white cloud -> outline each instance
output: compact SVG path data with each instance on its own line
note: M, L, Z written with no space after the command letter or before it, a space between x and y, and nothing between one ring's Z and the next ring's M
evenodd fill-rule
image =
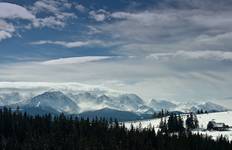
M39 45L50 44L59 45L69 48L80 47L88 45L87 44L87 42L80 42L82 41L73 42L59 41L38 41L30 43L33 45Z
M13 25L9 23L8 23L5 21L0 19L0 41L5 40L3 39L11 38L13 34L15 31L15 29Z
M158 8L155 7L151 9L142 11L120 11L111 13L107 15L107 20L112 20L101 25L96 26L97 29L101 31L101 34L109 36L110 34L113 41L124 41L124 44L120 45L117 49L114 49L115 53L126 54L145 55L150 53L163 52L171 52L183 49L189 51L193 51L198 49L203 50L210 50L217 49L226 51L230 51L232 47L230 43L232 39L231 32L232 34L232 18L231 20L232 11L230 10L219 9L216 11L209 9L186 9L181 7L175 8L170 8L165 6ZM194 6L198 4L202 3L194 3ZM203 6L207 8L207 5Z
M130 20L141 21L146 24L150 24L152 20L156 18L163 19L167 19L167 21L170 19L172 19L167 16L164 16L161 14L151 12L147 11L143 11L145 12L134 13L126 12L115 12L110 15L112 18L119 19L126 19ZM159 21L161 21L160 19Z
M37 27L43 28L41 27L58 28L62 28L67 24L67 20L71 18L76 18L76 15L66 11L71 8L71 3L70 3L66 0L48 0L50 1L43 0L39 0L41 1L37 1L32 5L34 6L29 6L26 8L22 6L16 4L4 2L0 2L0 29L1 35L0 39L2 40L4 39L11 38L14 34L16 31L18 24L16 25L14 21L14 19L24 20L28 20L29 22L24 23L20 24L21 28L22 26L26 29L39 28ZM41 17L40 13L45 14L47 14L43 17Z
M110 13L102 9L101 9L97 11L90 11L89 13L90 17L94 19L99 22L105 21L108 17L109 17Z
M46 65L60 65L75 64L81 64L91 62L93 62L109 59L113 57L109 56L84 56L82 57L76 57L62 58L50 60L42 62L41 64Z
M66 9L70 9L72 7L72 3L68 2L68 0L39 0L41 1L36 1L33 5L33 7L31 7L32 13L33 11L36 15L37 14L41 12L50 13L54 15L58 14L62 14Z
M140 96L144 97L148 100L151 98L175 100L182 100L186 101L191 100L214 99L222 97L230 96L232 83L230 79L232 74L230 67L232 66L225 66L215 65L214 63L210 63L211 67L205 66L199 61L193 61L198 64L196 68L190 68L191 64L184 62L180 65L177 66L180 68L186 66L187 70L176 70L172 65L172 63L169 64L153 62L136 58L137 59L130 59L126 60L120 59L109 59L105 61L98 60L91 63L79 63L79 60L59 60L50 64L43 64L45 61L37 62L32 62L1 65L0 76L0 81L9 81L48 82L78 82L97 85L103 85L110 88L126 92L139 94ZM172 69L168 68L172 66ZM202 67L204 69L198 69Z
M75 7L78 11L82 12L85 12L86 10L86 8L82 5L77 3L76 5L75 3Z
M30 43L33 45L39 45L50 44L63 46L67 48L76 48L85 47L89 46L87 47L94 46L111 46L115 44L116 43L109 43L99 40L95 40L79 41L75 41L71 42L65 41L46 41L40 40L42 41L37 41Z
M194 59L211 60L216 60L221 61L225 60L232 61L232 52L228 51L212 51L206 50L204 51L179 51L175 52L159 53L150 54L150 55L146 57L150 59L161 60L179 59Z
M35 2L33 8L32 6L32 11L37 14L37 13L44 12L58 13L59 11L58 7L57 9L59 3L58 3L54 1L49 0L51 1L40 0L42 1L37 1Z
M0 31L0 41L5 40L3 39L11 38L12 37L11 33L4 31Z
M33 14L23 7L18 5L9 3L1 2L0 3L0 41L7 39L12 37L15 31L15 28L13 24L8 21L10 20L17 19L21 19L25 20L34 21L35 20L35 16Z
M19 19L34 20L35 18L35 16L25 8L21 6L14 4L10 3L0 2L0 18L7 19L13 19L17 18Z
M37 95L46 91L50 91L59 90L63 92L67 92L67 93L71 92L76 93L86 91L90 91L98 93L98 94L103 93L113 95L117 95L121 92L103 86L101 85L94 85L86 84L75 82L0 82L0 88L2 93L12 92L12 90L17 91L18 91L26 97L30 97L34 95Z
M14 32L15 30L14 26L12 24L8 23L5 21L0 19L0 30L3 30L9 32Z
M64 27L66 24L67 19L73 18L77 18L77 16L73 13L67 12L67 10L71 8L72 4L70 3L66 0L48 0L50 1L44 0L39 0L41 1L36 1L32 7L30 8L32 12L36 15L38 15L41 13L45 13L46 15L46 17L37 17L37 19L33 22L33 26L38 27L49 27L51 28Z
M101 30L100 30L97 28L93 26L88 26L89 30L88 34L91 35L98 34L102 33Z
M39 18L35 21L33 22L33 26L36 27L49 27L53 28L60 27L64 27L66 24L64 21L60 20L53 16L48 16L50 17L43 18Z

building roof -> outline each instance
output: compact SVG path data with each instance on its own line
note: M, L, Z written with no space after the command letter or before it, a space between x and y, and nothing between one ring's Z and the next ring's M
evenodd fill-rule
M213 120L214 121L210 121L213 125L213 127L220 128L224 127L226 125L223 123L217 123Z

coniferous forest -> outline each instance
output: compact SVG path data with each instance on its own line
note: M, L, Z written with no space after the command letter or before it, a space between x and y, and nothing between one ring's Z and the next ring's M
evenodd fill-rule
M194 135L189 132L185 132L181 129L182 133L176 134L169 132L155 132L154 128L146 129L139 129L131 128L130 131L116 121L108 121L104 119L98 119L92 120L67 117L62 114L59 116L43 115L45 116L31 116L25 113L21 113L20 111L11 111L11 109L4 108L0 110L0 149L5 150L79 150L232 150L232 143L222 137L215 140L210 139L212 138L199 135Z

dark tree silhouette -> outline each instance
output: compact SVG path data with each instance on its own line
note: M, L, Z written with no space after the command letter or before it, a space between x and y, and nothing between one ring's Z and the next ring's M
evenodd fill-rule
M109 122L103 118L97 118L92 120L66 116L62 114L59 116L51 116L50 114L42 116L31 116L26 113L23 114L19 111L12 112L11 109L3 108L5 109L0 109L0 149L3 150L232 150L232 145L225 137L221 137L216 140L213 140L209 137L200 135L184 134L174 134L159 132L155 132L154 128L140 129L133 128L129 130L122 124L111 119ZM168 130L180 132L182 129L183 122L180 116L171 115L167 122L168 126Z

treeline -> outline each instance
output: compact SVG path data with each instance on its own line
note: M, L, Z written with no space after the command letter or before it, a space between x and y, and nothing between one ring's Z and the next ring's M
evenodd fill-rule
M161 111L155 112L153 113L152 118L160 118L168 116L171 114L173 114L167 110L161 109ZM205 112L202 108L201 110L198 110L194 113L199 114L208 114L208 112L206 109ZM179 114L181 113L180 111Z
M0 110L0 149L3 150L232 150L232 144L224 138L222 137L217 140L212 140L211 138L200 135L192 135L190 131L188 134L173 134L173 135L160 132L155 132L154 128L140 130L133 128L130 131L116 121L110 122L104 119L86 120L77 118L67 117L62 114L57 117L52 117L51 115L37 116L31 116L25 113L22 113L17 110L12 112L10 109L5 108Z
M175 133L182 134L186 134L186 132L190 132L195 129L199 128L199 123L196 115L192 113L188 114L186 117L186 121L184 122L183 118L181 116L174 113L170 113L168 117L161 117L161 120L159 125L160 131L160 132L168 134L169 133Z

